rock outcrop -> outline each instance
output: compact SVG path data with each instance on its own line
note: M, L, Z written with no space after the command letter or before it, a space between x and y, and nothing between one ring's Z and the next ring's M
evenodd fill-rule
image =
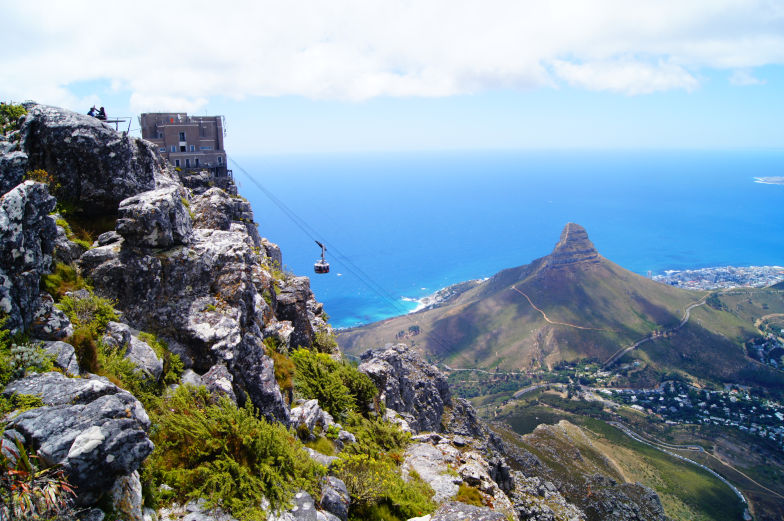
M547 258L547 266L554 268L576 264L587 265L596 264L599 260L599 254L593 244L588 237L586 230L581 226L575 223L570 222L565 225L559 240L553 251Z
M52 260L52 254L56 230L54 220L48 214L54 209L56 201L48 192L45 185L26 180L0 197L0 311L8 315L5 327L12 330L28 329L32 323L37 310L42 304L39 294L40 275L49 271Z
M441 421L445 408L452 405L451 393L445 377L437 368L424 362L419 356L402 344L366 352L362 355L359 370L367 374L374 382L381 393L381 398L389 408L393 409L405 418L413 432L432 431L440 432L444 430Z
M6 425L6 435L10 432L19 433L30 446L34 447L38 457L45 465L61 465L75 487L81 504L90 505L105 491L111 488L118 478L131 475L153 450L153 445L147 435L150 421L142 405L134 396L111 383L107 379L93 375L86 378L69 378L59 373L52 372L32 375L10 383L3 392L7 397L15 393L40 396L45 406L26 411L11 418Z
M96 214L114 214L122 200L140 193L173 183L175 179L152 143L117 132L108 125L95 118L50 106L29 103L24 105L28 112L19 132L21 150L10 159L0 162L0 177L9 188L20 183L25 171L40 169L48 171L59 182L58 197L76 204L85 203L84 210Z

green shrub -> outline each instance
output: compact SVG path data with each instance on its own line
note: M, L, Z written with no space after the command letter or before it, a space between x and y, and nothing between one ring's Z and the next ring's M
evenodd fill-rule
M64 296L59 303L58 306L68 317L75 328L83 326L88 328L97 335L104 332L108 322L118 320L118 315L114 308L114 301L97 296L91 292L88 298L81 298L70 296Z
M0 103L0 134L4 134L4 135L19 129L19 119L28 112L26 110L22 105L18 105L7 103Z
M293 389L293 376L295 369L294 362L286 355L278 351L279 347L276 342L272 337L264 338L265 352L273 360L274 366L274 373L276 381L281 391L290 403L291 396Z
M259 503L266 497L274 509L288 506L297 489L304 489L315 495L318 481L326 470L310 460L293 433L279 424L270 424L259 418L249 399L242 409L225 397L215 403L205 388L182 385L161 406L151 411L154 426L150 434L156 448L145 464L144 477L147 491L157 491L161 482L173 487L176 498L205 498L210 506L219 506L240 519L264 519Z
M328 438L324 436L321 436L314 441L308 442L305 443L305 446L310 448L324 455L331 456L335 454L335 446L333 442Z
M65 295L65 293L75 291L81 289L90 289L90 287L73 266L63 263L57 263L52 273L41 275L40 284L41 289L47 292L57 301L61 300Z
M167 385L179 382L181 374L184 370L184 365L179 355L172 353L165 342L159 339L153 334L146 332L140 332L138 338L146 343L153 349L156 354L163 362L163 371L162 384Z
M10 381L24 376L28 371L45 372L52 370L53 366L52 357L46 353L40 345L31 343L25 335L21 334L13 335L7 329L3 329L4 318L0 322L0 391Z
M457 492L452 500L476 506L485 506L484 498L479 490L475 487L463 483L460 484L458 492Z
M334 335L326 331L316 331L313 346L319 352L332 354L338 352L338 344Z
M333 468L334 475L345 482L351 498L350 517L357 519L377 519L382 512L389 519L399 519L403 520L424 515L436 507L432 500L433 489L416 475L411 476L408 482L403 479L393 461L386 457L377 458L366 454L342 455Z
M74 332L68 340L75 350L80 369L98 374L100 368L99 357L99 342L108 322L117 320L118 316L113 306L113 301L97 296L91 292L88 298L79 298L67 295L60 300L58 307L67 315L74 327Z
M411 434L401 430L397 424L385 421L378 417L367 418L355 413L347 415L344 427L354 434L357 439L355 443L349 444L342 450L348 454L369 454L374 455L385 454L397 460L411 441Z
M378 392L371 379L349 364L335 360L325 353L315 353L306 349L299 349L291 353L295 368L294 381L297 392L307 399L317 399L321 408L330 413L337 421L342 422L350 411L368 412L373 401Z
M87 371L93 373L98 373L100 367L98 353L98 342L97 333L88 326L80 326L75 328L74 333L67 340L74 348L79 368L83 371Z
M8 413L15 410L24 411L40 407L44 405L43 401L38 395L14 394L9 397L0 394L0 416L3 416Z

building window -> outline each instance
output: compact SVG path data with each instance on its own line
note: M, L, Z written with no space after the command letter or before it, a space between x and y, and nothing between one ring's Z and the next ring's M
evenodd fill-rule
M195 158L195 166L198 167L200 166L200 163L199 158Z
M190 168L190 159L188 158L186 158L186 167Z
M219 165L223 163L223 159L222 156L218 156L217 158L218 162Z
M159 150L159 152L163 152L164 154L166 152L166 148L164 147L160 147Z
M175 145L171 145L170 150L172 153L176 152L176 148Z
M179 140L182 141L186 141L186 136L185 132L179 132Z
M199 146L200 150L212 150L212 146Z
M180 166L180 161L179 159L175 159L175 166L178 167Z
M186 146L182 145L178 148L180 148L180 152L186 152Z
M190 151L193 152L195 151L195 147L194 145L190 145Z

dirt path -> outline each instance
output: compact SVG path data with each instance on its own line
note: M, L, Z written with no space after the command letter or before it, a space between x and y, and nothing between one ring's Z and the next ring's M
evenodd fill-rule
M583 330L604 331L611 332L616 331L610 329L586 327L573 324L569 323L560 322L551 320L542 309L538 308L532 301L528 295L517 288L514 285L509 288L515 291L527 299L532 308L539 312L542 316L546 322L554 325L558 325L570 327L577 329Z

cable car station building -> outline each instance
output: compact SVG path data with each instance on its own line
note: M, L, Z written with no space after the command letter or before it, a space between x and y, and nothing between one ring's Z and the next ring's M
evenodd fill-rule
M143 138L157 145L159 151L173 166L178 167L183 171L207 170L215 177L231 177L231 171L227 167L227 158L224 148L225 129L223 116L189 116L185 113L170 113L142 113L139 118Z

